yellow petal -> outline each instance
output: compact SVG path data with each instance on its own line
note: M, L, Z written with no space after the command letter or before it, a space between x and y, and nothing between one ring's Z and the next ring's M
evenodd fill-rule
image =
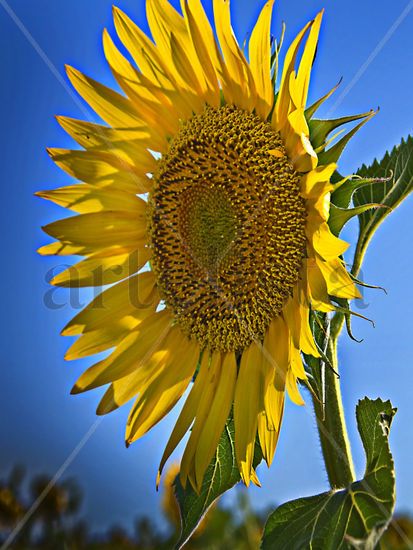
M79 313L70 321L62 331L62 335L71 336L113 325L121 324L123 327L123 320L130 315L137 315L142 314L147 309L152 307L156 297L154 289L155 287L155 275L150 271L131 276L131 277L111 287L100 294L93 300Z
M299 349L297 349L293 344L291 345L290 360L291 370L295 377L305 381L307 378L304 368L302 357Z
M173 358L173 350L176 342L181 343L183 335L178 327L172 327L167 333L165 337L160 340L157 349L145 361L141 363L128 375L114 381L109 387L99 404L97 410L97 414L108 414L138 395L142 397L143 395L153 383L157 384L157 378L162 379L163 373L166 367L170 371ZM128 423L128 435L130 433L132 418L134 414L139 406L137 400L130 412ZM185 346L188 343L184 341Z
M275 429L272 430L268 429L266 413L261 412L258 417L258 432L260 444L262 450L263 456L268 466L270 466L272 462L278 440L279 435L279 431Z
M331 233L331 231L326 223L320 223L316 230L312 232L311 239L312 237L312 244L314 248L323 259L332 259L341 256L349 248L349 244Z
M308 294L307 271L305 268L301 274L302 279L294 290L293 299L292 297L283 312L289 328L290 329L292 345L297 351L299 358L297 361L297 367L299 370L294 371L297 376L304 379L306 378L302 365L300 354L301 351L314 357L319 357L320 355L315 344L313 335L310 326L309 302L310 298ZM292 363L295 357L290 357ZM294 355L295 351L291 353Z
M331 303L328 294L326 282L314 258L309 258L307 261L307 277L309 297L312 309L324 312L334 311L334 307Z
M283 310L283 314L291 334L291 338L294 348L307 354L313 355L315 357L319 357L319 353L315 345L313 336L309 324L309 297L306 292L307 288L307 282L305 279L306 274L305 270L301 273L304 281L298 284L293 293L293 297L290 298ZM302 377L306 378L305 373Z
M121 77L122 82L128 83L132 92L136 89L134 84L138 84L140 80L139 71L133 66L131 62L124 57L114 43L107 29L104 29L102 36L102 40L105 56L110 66L111 70L115 72L117 76ZM157 102L156 98L147 88L146 92L142 90L143 94L140 98L144 99L148 99L154 102Z
M318 158L313 148L309 139L309 130L305 115L304 109L296 109L289 114L285 127L281 132L284 138L287 151L292 162L295 168L298 172L307 172L312 170L317 166Z
M172 66L173 60L168 56L165 58L159 50L147 36L122 12L118 8L114 7L114 21L117 32L121 40L129 51L134 60L144 75L154 86L162 89L162 93L170 100L174 110L178 113L179 117L183 119L188 118L192 115L193 106L199 107L200 101L195 92L191 90L182 79L178 83L176 69Z
M96 410L96 415L106 415L122 406L138 395L137 394L145 392L147 388L152 381L152 377L148 377L147 371L143 369L137 369L136 371L111 383L100 401ZM151 362L151 366L155 372L162 367L161 361L165 361L166 357L165 353L155 355L158 362Z
M306 106L310 77L316 51L321 23L324 10L322 10L315 18L308 37L301 59L298 71L295 85L298 102L299 103L295 106L304 108Z
M40 247L37 251L41 255L60 255L64 256L75 255L84 255L88 253L87 249L82 246L77 246L66 244L64 244L58 241Z
M260 413L258 421L258 430L260 442L264 458L269 466L272 461L278 439L284 408L286 375L289 368L290 358L290 336L288 328L282 316L278 315L272 322L268 330L264 340L264 364L270 362L273 369L273 377L269 378L267 373L264 391L264 409L265 415Z
M134 193L143 193L148 191L151 187L151 182L143 173L110 153L95 151L72 150L58 149L48 149L48 152L53 160L59 167L78 180L101 187L112 185L119 190Z
M52 190L39 191L35 193L38 196L79 213L86 213L99 212L105 210L123 210L130 213L134 212L138 217L144 217L146 214L147 203L134 194L125 192L111 188L98 188L92 185L86 184L76 184Z
M165 342L165 346L169 352L168 360L162 366L150 383L137 399L129 418L126 433L126 440L128 444L142 436L156 424L173 408L188 386L195 370L200 351L197 342L190 342L178 327L177 329L169 334Z
M133 105L142 121L148 122L147 116L151 110L159 106L159 102L155 94L147 86L143 86L141 74L122 54L116 46L106 28L104 29L102 38L104 53L113 74L117 81L129 98L133 101ZM151 133L152 128L148 128L148 133Z
M234 410L235 438L235 452L242 479L247 486L249 485L251 478L258 418L258 414L263 410L263 384L261 371L263 358L262 351L262 347L254 342L243 353L235 389Z
M274 100L274 91L271 78L271 62L270 39L271 20L274 0L268 0L264 6L252 33L249 44L249 56L251 71L254 79L258 97L256 109L258 114L265 120L270 113Z
M293 296L289 298L289 299L283 309L283 315L287 325L290 332L291 338L296 348L300 347L301 320L300 313L300 309L298 293L298 289L296 287L293 292Z
M191 50L185 51L184 47L179 41L174 33L172 33L170 38L171 48L171 55L173 63L180 80L188 84L190 95L189 95L191 103L194 109L201 110L205 101L205 87L204 82L199 82L198 78L203 76L199 69L198 73L195 73L194 68L194 60L195 56L190 57Z
M103 252L99 252L76 264L69 267L69 268L56 276L49 283L56 286L71 287L75 287L100 286L114 283L126 278L140 270L148 261L151 256L151 250L148 248L134 249L124 249L116 247L111 249L105 249Z
M251 112L256 102L256 92L255 85L250 68L237 42L231 25L230 6L229 0L213 0L213 7L216 31L223 54L224 59L231 81L231 85L235 103L240 108Z
M183 12L188 16L188 22L192 21L197 23L200 35L205 46L205 49L200 46L200 40L196 40L193 30L191 30L191 35L197 52L203 67L206 74L209 74L208 63L206 57L210 57L213 68L219 80L225 98L228 103L233 103L234 99L229 74L221 55L213 32L200 0L180 0L183 7ZM214 83L214 78L210 76L212 83Z
M266 423L268 431L279 431L283 413L286 375L289 367L290 357L290 335L283 317L279 314L272 322L267 331L264 341L263 359L264 377L264 407ZM276 439L272 437L264 439L268 444L275 445ZM268 453L264 455L268 464L271 462L273 454ZM269 451L270 447L269 445L266 450Z
M78 359L102 352L114 347L126 336L127 328L117 333L113 333L113 331L103 328L95 331L92 331L80 336L69 349L65 355L65 359L68 360Z
M62 219L44 226L43 229L47 234L64 243L76 246L82 246L96 251L113 246L122 246L129 245L138 247L146 242L146 220L137 218L135 214L131 213L112 211L104 211L78 215Z
M205 87L203 92L206 100L209 104L215 107L219 107L220 103L220 92L216 70L213 62L214 56L220 66L219 55L214 55L214 51L217 47L212 32L208 37L208 29L201 30L202 21L201 16L198 19L192 10L194 9L195 13L203 12L202 5L197 2L188 2L184 0L181 4L188 30L192 43L193 49L196 53L197 62L194 68L197 72L198 76L198 80L202 83L202 79L199 73L202 72L202 76L205 83ZM214 49L211 53L208 49L208 44ZM209 22L205 23L209 26Z
M165 310L146 318L117 347L113 353L107 358L86 370L77 381L71 393L80 393L118 380L139 369L148 374L168 357L169 351L164 348L163 343L171 328L172 319L169 311Z
M276 103L272 119L273 125L279 130L281 130L287 121L287 118L291 111L290 79L295 67L295 64L299 49L307 31L311 26L313 22L309 22L296 37L287 51L284 62L282 75Z
M336 163L332 163L325 166L318 166L313 170L305 174L301 178L301 193L306 198L316 198L329 192L333 189L333 185L330 183L330 179L337 167Z
M204 392L207 383L209 362L210 358L208 353L204 352L200 366L200 368L190 393L186 400L166 446L159 466L158 475L158 480L162 472L164 465L181 440L189 429L196 416L199 404Z
M309 310L308 305L302 304L300 307L300 313L302 320L300 328L300 350L304 353L308 355L312 355L314 357L319 357L320 355L315 344L314 339L309 323ZM296 373L301 379L307 379L304 371L302 367L301 355L299 364L301 368Z
M252 469L251 476L251 480L257 487L261 487L261 484L256 473L255 469L253 467Z
M162 60L162 58L154 44L130 18L118 8L114 6L113 11L114 22L116 30L121 40L142 72L153 84L163 88L173 90L173 85L169 77L167 69Z
M189 45L189 37L184 20L174 8L167 0L147 0L146 4L147 16L150 29L153 38L161 54L170 57L171 52L170 47L170 38L172 31L182 45L188 47Z
M187 444L182 459L180 477L184 488L189 477L194 488L196 487L194 460L195 455L199 439L208 416L218 385L220 378L222 359L220 352L213 352L210 358L208 354L204 354L203 361L208 361L208 375L206 379L202 394L200 398L196 414L196 418Z
M286 155L285 154L281 149L273 149L268 151L269 154L277 158L282 158Z
M289 396L292 402L296 404L301 406L305 404L303 399L299 391L297 383L297 379L295 375L291 369L287 372L286 384L286 388Z
M272 383L268 385L264 398L265 416L266 417L267 429L271 431L279 431L282 419L284 407L285 388L281 389L278 388ZM284 383L285 385L285 378Z
M164 95L157 91L150 81L143 76L120 52L115 45L105 29L103 36L103 43L105 56L117 81L127 95L131 100L138 115L147 125L150 136L149 147L154 150L166 151L168 147L167 137L176 133L179 129L179 119L178 114Z
M104 326L98 329L81 334L77 340L70 346L65 355L65 360L72 360L81 358L96 354L114 347L122 340L147 317L155 312L158 302L154 300L153 307L139 310L137 315L131 313L127 316L121 319L115 324L109 324L109 326Z
M308 226L315 220L318 225L322 221L327 222L330 214L331 197L331 193L327 192L326 194L321 194L318 199L307 199L308 222Z
M184 20L176 11L167 0L147 0L146 4L148 20L152 35L162 56L166 60L172 76L178 87L197 93L190 96L194 108L198 107L202 109L202 99L206 91L204 75L196 52L193 47L187 27Z
M290 334L286 323L280 314L271 322L264 339L264 368L268 368L268 364L273 370L272 381L277 391L284 392L286 372L287 372L290 360L289 358L290 350Z
M63 116L55 117L59 123L72 138L83 147L89 151L108 153L117 158L119 162L123 161L139 169L142 175L156 170L157 162L147 149L150 142L150 134L146 125L141 128L126 128L118 129L104 126Z
M72 67L67 66L66 68L69 79L74 87L83 98L104 121L114 127L138 127L142 127L143 123L134 109L132 104L128 99L109 88L88 77Z
M314 357L319 357L320 355L315 343L313 334L310 325L310 313L308 289L308 283L306 277L306 270L303 270L302 275L303 279L298 286L299 315L301 320L300 327L299 350L308 355L312 355ZM307 379L302 367L302 361L300 357L300 371L295 372L297 376L303 379Z
M350 299L362 297L355 284L348 273L340 259L331 259L327 261L324 261L320 258L317 259L317 264L325 280L329 294L338 297Z
M195 457L195 477L198 490L200 490L205 472L216 451L221 436L230 412L234 395L234 391L237 375L237 369L236 360L234 352L228 352L223 357L219 381L216 390L209 412L198 441Z

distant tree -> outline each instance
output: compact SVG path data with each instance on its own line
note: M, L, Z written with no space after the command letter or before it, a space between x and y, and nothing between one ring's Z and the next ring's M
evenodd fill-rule
M109 526L105 532L99 535L92 533L87 522L78 518L82 501L82 492L77 482L73 479L51 484L51 477L46 475L35 476L25 484L25 470L20 467L13 468L9 475L0 480L0 546L23 518L32 505L41 499L29 521L19 532L11 545L14 550L171 550L179 536L180 528L179 509L175 499L173 483L176 475L177 468L172 466L165 476L162 489L163 493L161 512L169 527L166 533L160 533L152 517L140 517L135 520L135 528L132 534L119 525ZM259 515L252 509L247 492L243 487L239 487L234 505L225 509L219 501L211 509L185 547L185 550L258 550L266 515L265 511ZM411 550L413 538L413 519L407 515L396 515L382 539L380 550Z

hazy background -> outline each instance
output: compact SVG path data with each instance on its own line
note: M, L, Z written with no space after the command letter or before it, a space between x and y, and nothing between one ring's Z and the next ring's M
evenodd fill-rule
M101 32L105 26L112 32L111 0L8 0L0 0L1 217L1 295L0 475L17 462L26 465L30 473L47 472L54 475L75 449L79 450L64 475L75 476L87 493L83 514L98 531L112 521L130 527L133 517L142 513L158 514L159 496L155 491L156 468L175 418L173 414L127 451L122 441L128 406L96 423L95 410L101 390L72 398L68 391L90 361L64 363L63 356L71 340L59 336L59 331L74 314L67 289L55 290L53 297L58 309L45 307L51 293L46 281L60 260L39 257L34 250L49 241L39 227L65 214L60 209L32 196L35 190L56 187L71 181L49 160L44 146L70 147L74 145L52 117L57 114L98 119L68 88L63 66L67 62L106 84L113 84L101 47ZM344 76L342 86L323 113L333 106L335 117L380 107L382 111L352 140L339 165L342 173L354 172L362 162L370 162L413 130L412 103L413 2L363 0L278 0L272 30L278 36L283 19L287 22L286 44L321 7L327 8L309 97L316 100ZM412 428L413 424L411 347L412 317L412 202L411 198L381 226L371 246L362 273L367 282L384 286L389 292L365 291L364 314L376 320L375 330L368 323L354 321L354 333L365 341L358 345L343 335L340 351L344 401L358 474L363 473L364 459L354 420L355 405L362 396L389 398L398 409L390 439L396 465L398 509L413 512ZM308 405L302 409L288 403L276 458L270 472L263 465L258 472L264 488L249 490L256 509L328 489L308 395ZM231 1L235 31L241 41L247 36L263 3L246 0ZM146 30L143 0L119 0L119 6ZM76 448L91 428L95 430L81 449ZM350 239L354 234L354 228L346 233Z

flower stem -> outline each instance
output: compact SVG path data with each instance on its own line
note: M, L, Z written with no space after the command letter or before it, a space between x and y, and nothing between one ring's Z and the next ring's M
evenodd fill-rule
M323 377L324 381L324 404L313 395L313 402L322 451L328 478L332 489L343 488L351 484L355 479L354 468L344 414L338 370L337 351L337 335L331 334L328 339L326 355L331 365L323 365L320 360L320 368L324 369Z

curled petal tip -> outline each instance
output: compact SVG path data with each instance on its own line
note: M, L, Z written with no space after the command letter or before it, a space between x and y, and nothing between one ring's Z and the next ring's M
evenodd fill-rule
M72 388L70 392L71 395L76 395L83 392L81 391L83 391L76 383Z

